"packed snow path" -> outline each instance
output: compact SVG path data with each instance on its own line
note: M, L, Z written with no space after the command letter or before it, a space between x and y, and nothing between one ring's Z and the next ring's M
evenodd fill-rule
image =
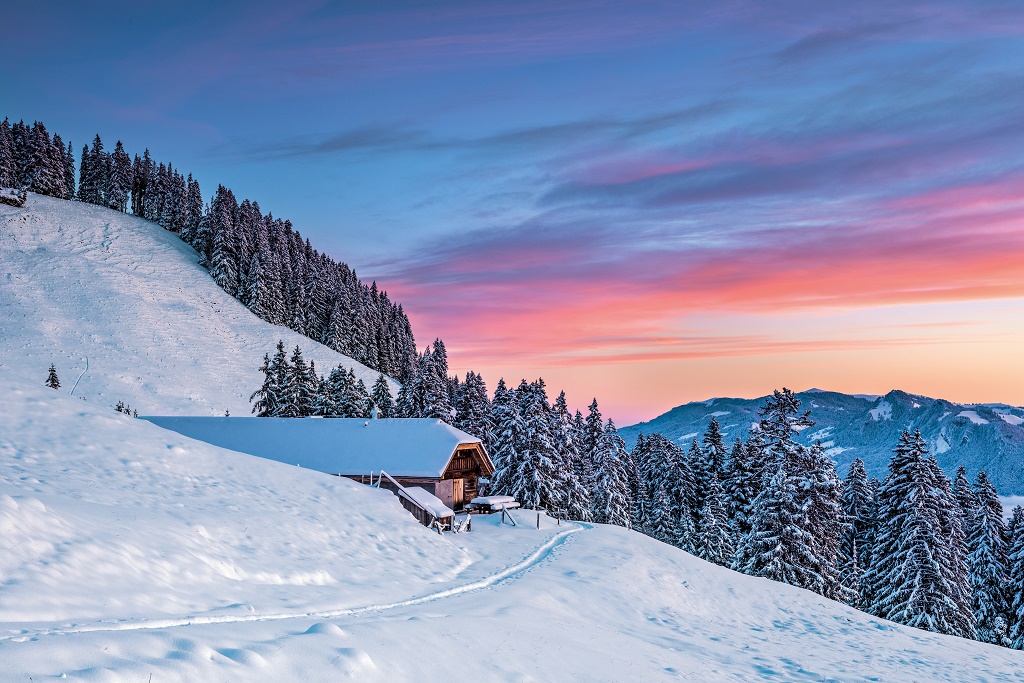
M500 526L496 516L478 518L473 533L441 536L417 524L391 494L324 475L211 447L41 386L0 371L0 415L0 634L0 682L56 679L152 683L208 681L451 681L453 674L476 681L912 681L987 682L1024 680L1023 653L897 626L801 590L729 572L634 532L598 525L571 534L546 519L538 531L525 514L519 527Z
M362 615L415 606L443 599L486 589L507 581L517 579L524 573L546 559L573 534L590 525L578 525L574 524L545 541L535 550L521 561L484 578L421 596L386 604L376 604L333 610L292 613L260 614L255 612L240 614L199 615L176 618L137 619L115 622L106 619L93 624L64 627L57 625L24 629L19 632L0 635L0 642L7 640L22 642L45 635L68 635L72 634L150 629L163 629L184 626L215 624L231 624L260 621L278 621L286 619L309 618L336 619L342 617ZM478 528L489 521L493 524L493 520L479 519L477 523ZM545 526L550 528L551 521L545 518ZM238 606L245 610L252 606Z

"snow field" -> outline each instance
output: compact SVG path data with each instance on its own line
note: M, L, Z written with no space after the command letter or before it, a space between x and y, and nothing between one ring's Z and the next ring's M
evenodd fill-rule
M321 474L212 447L0 372L0 382L12 389L0 395L0 531L7 552L0 558L0 681L66 679L96 681L448 681L454 668L478 681L1015 681L1024 677L1022 653L892 625L799 589L729 572L632 531L598 525L559 525L545 516L538 532L533 511L515 511L519 526L501 525L500 515L477 516L473 533L441 536L417 524L392 494Z

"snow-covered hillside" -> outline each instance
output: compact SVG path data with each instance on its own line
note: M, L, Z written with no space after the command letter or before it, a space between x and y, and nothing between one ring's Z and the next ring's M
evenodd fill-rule
M1015 681L1024 679L1024 656L1019 652L896 626L804 591L730 572L639 534L615 527L562 525L519 511L520 527L500 526L498 517L477 517L473 533L440 536L417 524L391 494L321 474L215 448L24 380L5 368L0 370L0 551L0 681L84 680L93 681L450 681L453 677L481 681Z
M69 390L82 375L74 394L110 407L122 400L143 414L250 414L249 396L263 381L258 369L264 354L272 351L280 338L291 350L297 343L323 374L340 363L353 369L369 388L377 377L377 372L291 331L259 319L218 287L198 262L198 254L175 235L150 222L101 207L31 194L24 209L0 205L0 368L41 383L50 364L55 363L62 382Z

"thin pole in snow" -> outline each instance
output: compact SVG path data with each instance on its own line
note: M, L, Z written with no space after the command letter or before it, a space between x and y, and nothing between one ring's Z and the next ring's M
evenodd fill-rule
M540 527L540 514L538 511L537 516L537 529L541 528Z

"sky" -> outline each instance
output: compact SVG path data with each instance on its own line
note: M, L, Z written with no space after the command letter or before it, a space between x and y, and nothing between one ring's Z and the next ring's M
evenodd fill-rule
M453 2L125 3L55 3L44 0L20 6L0 27L0 116L41 121L78 147L97 134L194 174L209 196L219 182L293 223L304 236L403 303L421 348L438 336L445 340L452 372L480 371L489 385L543 376L551 394L565 388L571 406L583 408L596 396L604 414L622 425L652 418L678 404L718 396L760 396L782 386L880 394L894 388L958 401L1024 403L1024 196L1024 6L1007 2L606 2Z

